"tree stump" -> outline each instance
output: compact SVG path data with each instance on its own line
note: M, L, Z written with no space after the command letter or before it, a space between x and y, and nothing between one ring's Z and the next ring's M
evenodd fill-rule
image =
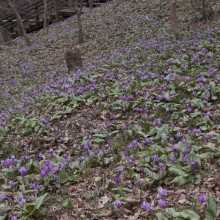
M6 28L0 27L0 45L2 43L3 44L8 42L12 40L10 32L5 29Z
M77 47L76 46L73 50L69 49L67 49L65 53L65 57L66 63L68 70L69 74L72 71L76 71L77 69L82 67L83 66L82 61L81 52L79 48Z

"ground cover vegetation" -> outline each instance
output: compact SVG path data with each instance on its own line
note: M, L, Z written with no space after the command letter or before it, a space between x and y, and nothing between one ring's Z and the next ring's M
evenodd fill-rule
M211 220L220 218L218 203L220 198L219 172L220 168L220 21L218 17L210 21L198 20L200 11L190 6L190 2L178 5L179 24L182 31L180 40L176 40L170 31L168 19L168 6L166 1L161 1L159 6L153 1L143 0L136 2L130 0L124 1L115 0L102 7L94 9L91 13L82 15L84 42L80 47L83 59L83 68L69 74L64 60L64 49L76 44L77 40L77 24L75 16L50 26L47 34L45 29L29 35L32 45L27 47L20 37L10 45L5 45L0 54L1 72L0 155L1 160L0 167L0 219L164 219L204 219Z

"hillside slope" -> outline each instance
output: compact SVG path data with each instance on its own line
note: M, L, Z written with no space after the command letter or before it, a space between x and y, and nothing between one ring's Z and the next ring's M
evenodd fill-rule
M84 68L68 75L63 57L65 49L77 44L77 25L74 17L49 27L49 36L44 30L30 35L33 45L27 48L21 39L17 39L13 45L6 46L0 54L3 76L1 80L0 128L1 164L1 216L16 216L21 219L189 219L220 218L219 210L217 205L220 199L219 175L220 139L220 22L218 18L205 24L201 22L192 24L191 13L186 6L179 5L180 24L182 29L182 40L178 41L170 34L165 0L161 9L154 1L143 0L136 2L129 0L120 2L115 0L82 16L86 42L80 46L83 54Z

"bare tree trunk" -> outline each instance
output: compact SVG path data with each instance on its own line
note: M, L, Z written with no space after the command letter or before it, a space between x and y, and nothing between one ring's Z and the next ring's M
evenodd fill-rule
M73 0L73 5L76 10L77 10L78 4L78 0Z
M93 7L93 0L88 0L89 2L89 8L92 9Z
M43 25L44 29L46 28L48 24L47 19L48 21L48 11L47 0L44 0L44 27Z
M82 0L80 0L80 8L77 7L77 20L78 30L79 44L82 44L84 42L83 35L82 24L81 17L83 4Z
M206 8L205 0L203 0L202 4L202 8L203 20L204 18L206 22L207 21Z
M68 0L67 3L68 6L72 7L73 4L71 3L73 3L72 0Z
M0 64L0 76L4 74L4 71L2 66Z
M11 35L11 33L7 30L4 28L0 26L0 45L3 44L10 42L12 40Z
M10 7L15 14L19 23L19 24L21 31L22 35L24 38L28 46L32 45L31 44L31 42L27 34L26 35L26 31L24 25L24 24L21 17L19 13L10 0L7 0L7 2Z
M58 21L59 14L58 5L58 0L54 0L54 6L55 16L55 20Z
M171 0L169 1L170 5L170 9L169 13L171 28L176 39L178 40L180 39L180 35L179 33L177 21L176 8L177 0Z
M19 21L17 21L18 31L19 37L23 36L22 35L21 27L20 26Z

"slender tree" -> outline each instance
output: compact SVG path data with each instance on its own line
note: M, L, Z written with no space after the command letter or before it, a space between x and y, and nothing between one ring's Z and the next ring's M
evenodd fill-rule
M53 0L54 2L54 8L55 16L55 20L58 21L59 15L58 4L58 0Z
M79 44L82 44L84 42L83 33L82 25L81 16L82 12L83 4L82 0L80 0L80 6L79 8L77 4L77 20L78 30Z
M169 0L169 5L170 3L169 8L170 6L169 15L171 28L174 35L177 40L179 40L181 38L179 32L177 20L176 10L177 0Z
M92 9L93 7L93 0L88 0L89 2L89 8Z
M48 9L47 0L44 0L44 26L42 27L46 28L48 24Z
M24 24L20 15L18 11L11 1L12 0L7 0L8 5L16 16L18 23L19 23L18 28L20 28L21 33L25 40L27 45L30 46L31 44L31 42L27 34L25 29Z

